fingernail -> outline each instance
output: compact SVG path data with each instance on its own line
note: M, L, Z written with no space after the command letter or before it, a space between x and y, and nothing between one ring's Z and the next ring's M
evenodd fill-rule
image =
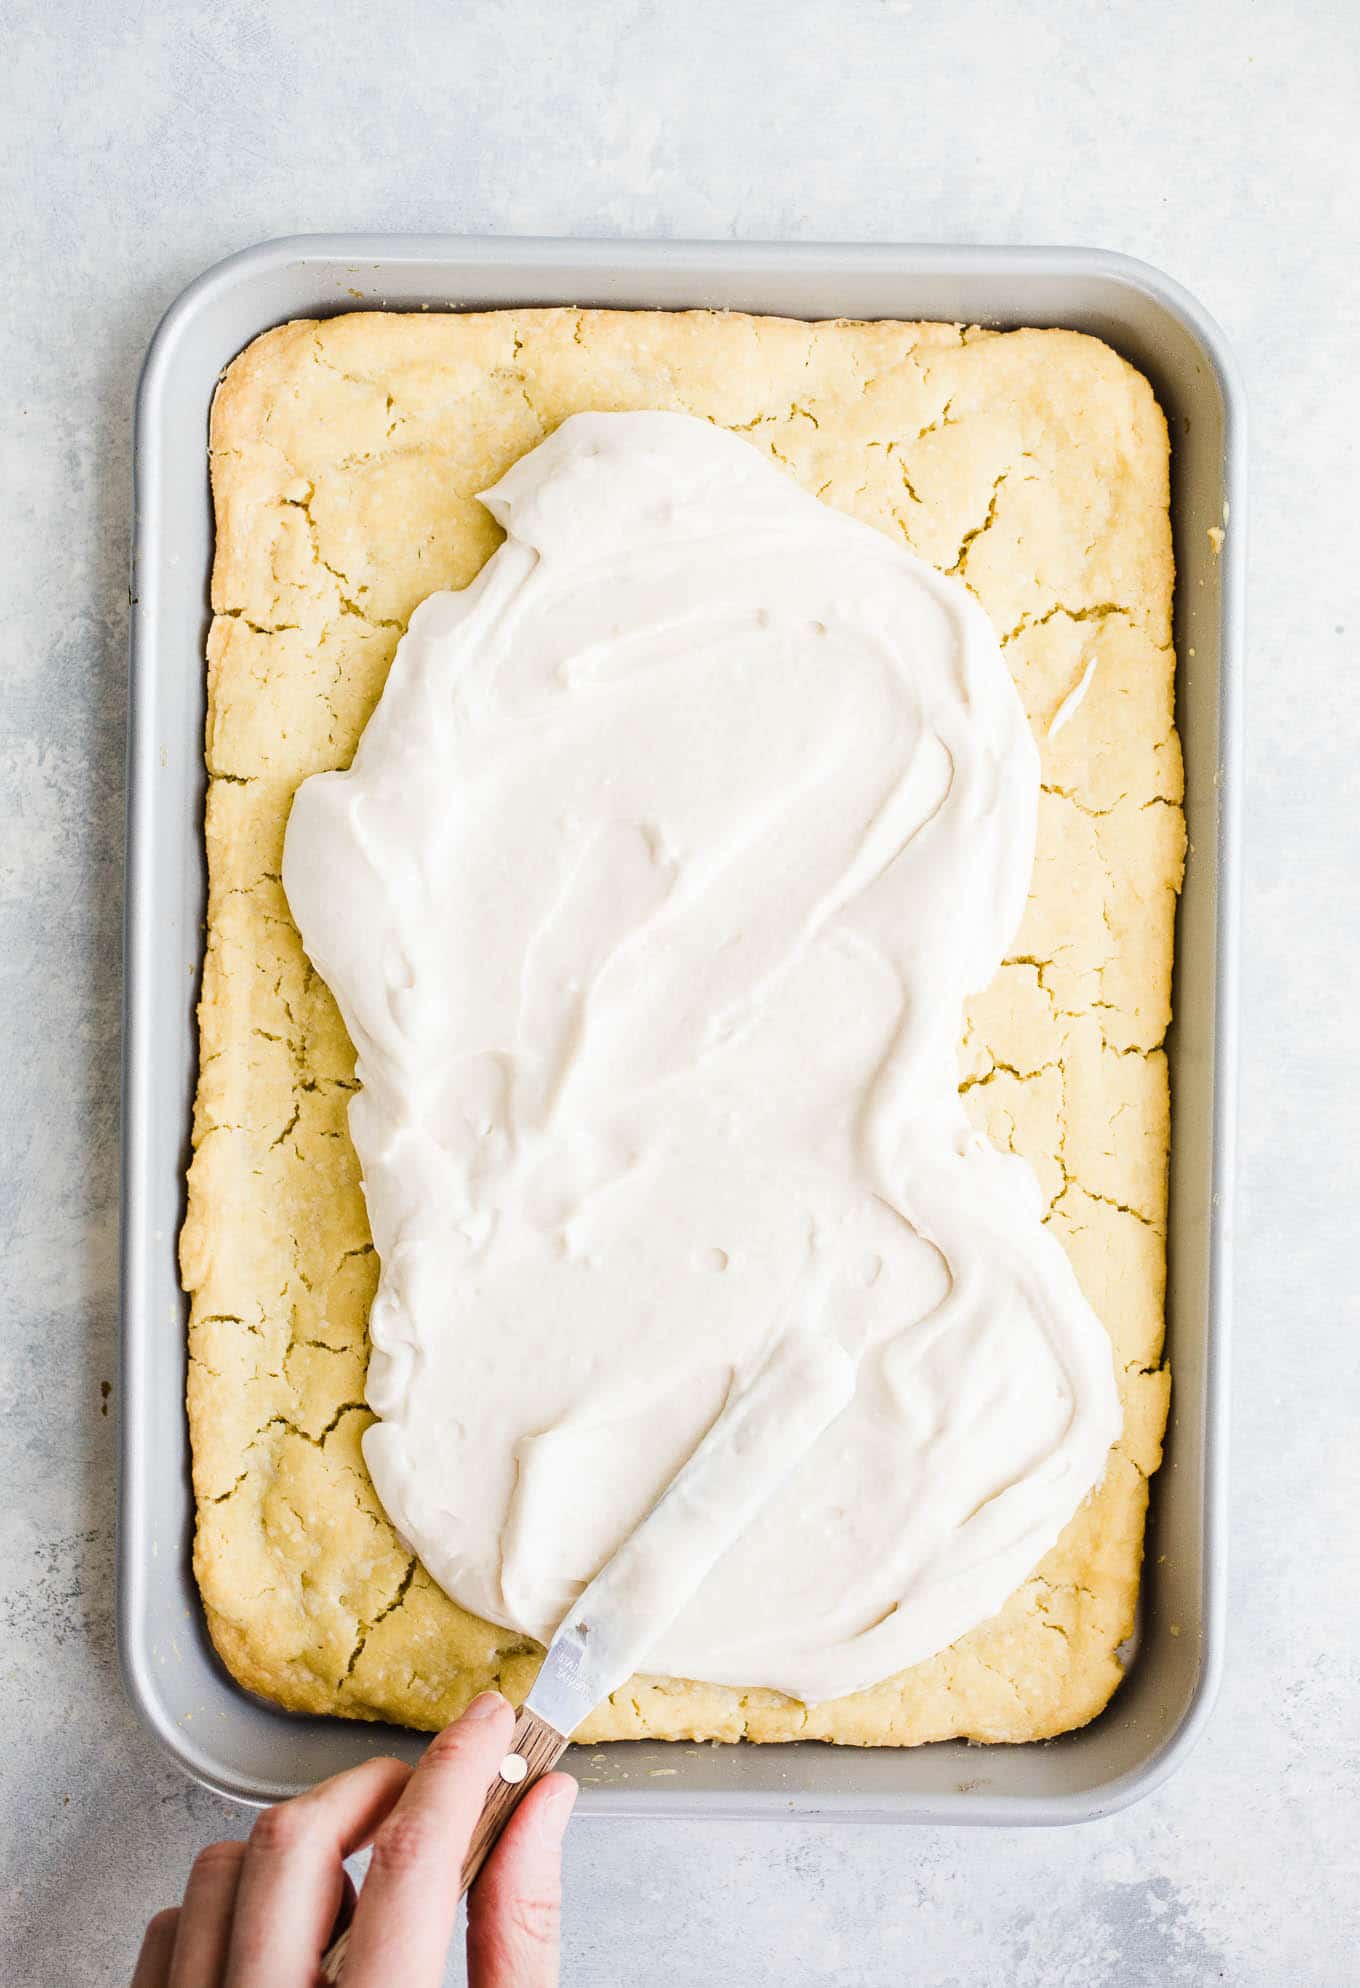
M469 1720L481 1720L490 1717L508 1706L508 1701L498 1692L493 1690L481 1693L468 1705L463 1716Z
M579 1793L578 1783L565 1777L560 1781L556 1779L544 1792L541 1798L540 1821L544 1832L555 1838L561 1836Z

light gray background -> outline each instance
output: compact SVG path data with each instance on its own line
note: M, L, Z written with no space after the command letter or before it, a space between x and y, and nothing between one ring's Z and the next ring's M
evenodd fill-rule
M305 229L375 229L1097 244L1146 257L1195 290L1237 343L1253 415L1242 1184L1234 1428L1233 1635L1226 1686L1210 1734L1179 1777L1133 1812L1075 1831L1034 1834L793 1825L580 1825L568 1853L567 1988L743 1983L743 1988L1165 1988L1220 1980L1246 1988L1355 1988L1360 1914L1357 1316L1351 1198L1358 1176L1351 1014L1360 983L1351 793L1360 747L1354 462L1360 412L1356 248L1360 13L1349 0L1073 0L1030 8L961 0L596 0L294 0L282 6L211 0L8 0L0 30L0 206L8 236L0 373L0 981L8 1103L0 1136L0 1236L8 1279L0 1371L1 1977L36 1988L126 1982L143 1918L176 1896L193 1848L247 1821L161 1763L121 1696L114 1655L112 1574L120 914L130 433L137 365L161 312L200 268L251 240Z

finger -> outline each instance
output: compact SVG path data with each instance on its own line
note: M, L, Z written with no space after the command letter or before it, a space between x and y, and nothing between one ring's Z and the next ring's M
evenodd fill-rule
M514 1723L510 1706L498 1693L485 1693L431 1742L403 1797L378 1832L350 1934L344 1979L347 1988L439 1988L457 1912L461 1864L487 1789L509 1745Z
M181 1908L169 1976L169 1988L216 1988L225 1968L234 1907L246 1846L242 1841L224 1841L207 1846L194 1860Z
M561 1841L578 1792L576 1781L560 1772L543 1778L520 1803L491 1854L468 1900L468 1988L556 1988L559 1971L561 1897Z
M179 1917L179 1908L167 1908L153 1916L147 1926L134 1970L131 1988L167 1988Z
M357 1893L354 1883L347 1872L342 1872L341 1898L335 1916L326 1938L323 1950L328 1952L340 1934L351 1923L357 1902Z
M225 1978L226 1988L312 1988L319 1961L343 1895L342 1860L369 1840L399 1798L411 1777L411 1768L393 1759L373 1758L262 1814L250 1834L240 1875Z

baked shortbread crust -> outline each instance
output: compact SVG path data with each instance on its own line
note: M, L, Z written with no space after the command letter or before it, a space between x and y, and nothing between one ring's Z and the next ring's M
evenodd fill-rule
M1182 763L1175 728L1167 426L1145 379L1098 340L1066 332L553 309L462 315L360 313L284 326L257 339L226 372L212 410L211 463L217 530L208 657L207 939L200 1010L201 1060L181 1260L191 1305L189 1401L197 1505L196 1570L215 1646L240 1683L294 1709L437 1727L490 1684L519 1700L533 1681L539 1647L462 1611L408 1554L378 1505L361 1458L368 1309L378 1275L345 1111L355 1087L353 1050L328 991L305 958L279 882L283 833L296 785L311 773L348 764L413 608L434 589L467 585L501 537L476 497L570 412L677 408L739 432L823 500L894 536L971 587L995 622L1043 757L1039 844L1029 909L1010 958L964 1019L962 1081L973 1122L1035 1167L1055 1230L1114 1345L1125 1420L1103 1482L1002 1612L932 1659L852 1697L808 1707L772 1692L638 1677L596 1711L580 1738L821 1739L858 1745L1041 1739L1089 1721L1117 1687L1138 1589L1148 1478L1158 1464L1170 1383L1162 1359L1169 1110L1166 1059L1174 911L1183 866Z

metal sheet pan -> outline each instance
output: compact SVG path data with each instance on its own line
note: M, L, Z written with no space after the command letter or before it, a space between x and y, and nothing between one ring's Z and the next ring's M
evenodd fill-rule
M619 1816L816 1816L951 1823L1057 1823L1107 1814L1157 1785L1185 1756L1207 1718L1221 1669L1224 1633L1226 1366L1231 1297L1239 691L1244 559L1244 409L1235 370L1218 329L1181 288L1148 267L1098 250L644 243L378 236L293 238L250 249L206 272L171 307L149 350L137 400L126 929L119 1631L125 1681L153 1736L198 1781L247 1803L274 1800L379 1749L415 1756L421 1736L384 1727L288 1715L241 1691L214 1659L188 1563L192 1516L184 1406L186 1308L175 1269L196 1055L194 1013L202 946L203 658L212 531L206 452L208 408L220 370L259 332L286 319L362 308L453 309L536 303L673 308L708 306L806 317L897 317L1076 327L1102 336L1150 376L1172 425L1179 719L1185 747L1190 852L1179 919L1172 1037L1173 1126L1168 1315L1175 1382L1165 1467L1154 1481L1140 1626L1127 1680L1106 1713L1084 1731L1043 1745L898 1749L626 1743L574 1756L585 1813Z

